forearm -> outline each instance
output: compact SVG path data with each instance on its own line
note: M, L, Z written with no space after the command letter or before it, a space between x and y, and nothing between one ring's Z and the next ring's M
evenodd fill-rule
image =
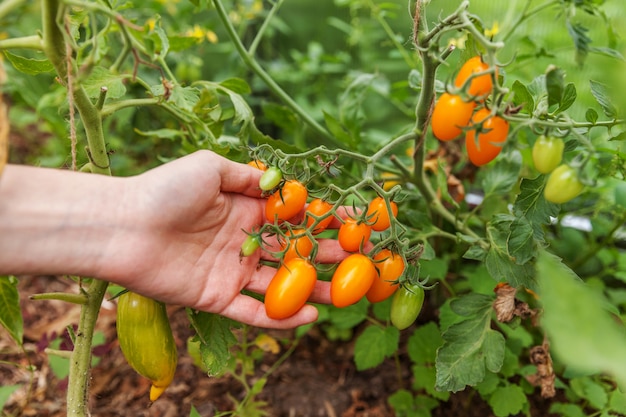
M60 170L8 165L0 179L0 274L64 274L93 276L98 270L101 258L115 229L119 227L117 221L124 204L124 188L123 179Z

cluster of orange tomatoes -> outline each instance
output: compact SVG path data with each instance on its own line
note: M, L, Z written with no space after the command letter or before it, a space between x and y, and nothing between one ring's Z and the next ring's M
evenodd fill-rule
M441 95L434 106L431 118L431 125L434 136L442 141L451 141L464 134L467 154L473 164L479 166L486 164L494 159L501 151L509 130L509 123L486 107L484 102L486 98L493 90L492 76L487 65L479 55L471 58L463 64L454 81L455 87L466 92L467 100L461 95L446 92Z
M265 216L268 223L276 225L284 232L277 236L281 247L281 264L266 291L264 303L268 317L276 319L283 319L294 315L308 300L314 288L317 278L317 271L313 263L316 236L323 232L335 218L342 222L337 233L337 239L342 249L350 254L337 265L331 279L331 302L337 307L344 307L354 304L364 297L373 303L382 301L393 295L400 286L398 281L405 269L405 261L399 254L385 248L376 252L373 256L364 253L364 248L374 231L383 232L391 226L391 217L397 216L398 208L396 203L379 196L372 199L366 209L341 219L336 213L336 204L315 197L307 203L309 198L306 186L296 179L285 180L277 167L268 167L257 161L251 161L250 165L265 171L258 185L267 196L265 208ZM260 246L259 237L250 234L242 246L242 256L250 255ZM289 222L303 212L304 220L296 225Z

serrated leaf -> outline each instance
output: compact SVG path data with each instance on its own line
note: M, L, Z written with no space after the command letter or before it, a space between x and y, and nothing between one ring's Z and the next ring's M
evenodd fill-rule
M23 343L23 319L19 302L19 294L17 288L17 279L14 277L0 276L0 324L7 330L14 341L21 346Z
M582 409L579 405L566 403L552 403L548 412L552 413L556 413L560 414L565 417L587 417L587 415Z
M574 43L576 50L576 60L579 65L582 65L589 51L589 45L592 41L587 35L588 29L579 23L572 23L568 18L566 21L566 25L568 32Z
M534 237L534 233L531 223L524 217L518 217L510 224L510 233L507 246L509 255L513 257L515 264L522 265L531 260L534 256L536 247Z
M570 379L570 386L575 393L580 397L588 401L591 406L597 409L604 409L609 400L608 395L604 387L588 377L580 377Z
M599 293L587 287L572 270L562 263L559 258L545 251L541 251L537 263L537 275L540 285L540 297L543 307L542 326L547 333L550 340L552 351L561 361L573 370L582 372L611 374L622 387L626 387L626 360L622 347L626 345L626 335L613 318L603 307L606 303Z
M626 132L620 132L620 133L608 139L610 141L622 141L626 140Z
M511 415L517 415L523 408L527 401L526 395L521 387L517 385L509 385L497 388L489 398L488 402L494 413L498 417L505 417Z
M513 102L517 106L522 106L522 112L529 114L533 113L535 106L534 100L532 95L527 87L519 81L515 80L512 86L512 90L514 94Z
M351 137L347 129L343 126L339 120L329 113L323 111L325 123L330 132L338 141L349 144L353 142Z
M351 329L365 320L368 314L369 303L364 298L357 303L344 308L331 308L329 319L334 326L340 329Z
M436 376L436 369L432 366L422 366L416 365L411 368L413 381L413 389L417 391L423 390L430 396L442 401L447 401L450 396L450 392L446 391L439 391L435 390Z
M550 218L558 215L561 206L546 201L543 195L543 191L545 186L545 179L542 175L534 179L524 178L520 185L520 192L517 196L513 207L513 211L516 217L523 217L529 222L533 229L534 237L538 242L543 242L544 238L543 226L550 223Z
M625 61L624 56L618 51L614 49L606 47L591 47L590 49L589 47L589 52L595 53L601 55L602 55L613 58L623 61Z
M369 326L359 336L355 342L354 355L354 360L358 371L372 368L381 364L385 358L391 355L397 350L398 346L400 333L398 329L392 326L384 328L377 326Z
M610 118L613 118L617 116L617 111L615 107L611 101L608 91L608 87L604 84L593 80L590 80L591 93L602 108L605 115Z
M100 96L102 87L106 87L107 91L107 98L112 99L118 99L126 94L126 89L123 76L113 73L107 68L96 66L82 83L82 85L89 97L94 99Z
M469 317L479 315L491 308L494 297L483 294L475 293L471 293L459 298L454 298L450 303L450 307L453 312L460 316Z
M29 58L22 57L18 55L13 54L5 50L4 53L7 59L13 66L17 70L23 73L30 75L37 75L43 73L51 72L55 69L51 62L47 59L38 60Z
M562 100L564 89L564 79L565 75L564 71L560 68L556 67L550 67L547 72L545 78L546 86L546 90L548 94L548 106L559 105Z
M463 258L466 259L481 261L484 261L488 252L487 251L486 249L479 245L474 245L469 247L467 251L463 254Z
M436 323L430 322L424 325L419 326L409 338L407 344L407 351L410 358L415 364L434 364L436 360L436 354L437 350L443 343L440 331Z
M237 326L237 323L220 315L202 312L196 312L189 309L187 311L190 322L196 333L195 338L200 341L200 350L203 362L208 370L209 375L221 375L225 370L231 356L230 349L237 341L230 328Z

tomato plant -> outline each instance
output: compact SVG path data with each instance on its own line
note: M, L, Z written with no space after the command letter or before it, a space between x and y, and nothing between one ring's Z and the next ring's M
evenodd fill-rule
M537 170L538 171L543 174L547 174L551 172L560 165L562 158L564 147L564 143L563 139L549 136L542 135L537 138L532 149L532 156L534 165Z
M259 180L259 188L263 191L268 191L273 189L279 185L283 178L282 172L279 168L275 167L268 167L265 171Z
M368 204L367 216L368 220L371 224L371 228L376 231L383 231L390 227L390 217L386 202L384 198L377 196ZM390 201L389 204L391 208L392 215L396 217L398 213L398 208L397 203Z
M487 164L497 157L501 151L508 134L509 128L509 123L498 115L491 115L491 111L486 108L482 108L475 113L472 117L470 128L466 133L465 140L466 150L470 160L474 165L479 166Z
M314 289L317 278L317 273L315 267L307 260L300 258L293 258L283 264L277 271L267 288L264 302L267 315L273 319L284 319L292 316L298 312L307 301Z
M265 208L266 219L270 222L279 221L279 222L288 220L292 218L302 211L306 203L308 192L305 186L300 182L296 180L289 180L284 182L282 188L270 195L267 200Z
M425 294L423 288L416 284L406 284L394 294L391 305L390 318L393 325L400 330L404 330L413 324L417 318L422 308Z
M150 391L150 401L156 401L171 383L174 377L178 361L177 351L164 304L132 292L125 292L118 299L116 328L120 347L127 361L136 372L150 380L152 384Z
M369 240L372 230L371 226L361 220L348 217L340 227L338 233L338 240L341 247L348 252L354 252L359 251L362 246Z
M372 285L366 294L366 298L372 303L380 302L388 298L395 293L399 286L397 281L403 273L405 268L404 261L401 256L388 249L383 249L374 256L373 260L378 273L377 274Z
M440 96L434 107L431 118L431 128L436 138L442 141L448 141L458 138L462 133L462 129L467 126L472 116L476 104L473 102L466 102L458 95L454 95L446 92Z
M481 56L475 56L464 62L455 79L455 86L461 88L470 78L474 74L486 71L490 68L485 62L483 62ZM476 99L480 99L491 93L493 86L492 75L487 73L479 76L474 76L469 83L469 86L466 91L471 96Z
M545 185L544 194L545 199L550 202L560 204L570 201L583 191L584 185L580 180L577 171L572 167L566 164L562 164L551 172Z
M316 198L311 201L308 205L305 214L307 228L311 228L317 220L317 217L322 217L331 211L334 205L322 199ZM326 229L332 221L335 216L330 215L318 221L312 233L316 234L320 233Z
M287 262L294 258L306 258L311 254L314 244L310 237L305 234L305 229L301 228L295 228L285 232L286 238L279 238L281 249L285 251L283 255L283 262Z
M374 264L366 255L360 254L351 254L340 263L334 273L331 280L331 300L334 306L339 307L346 307L359 301L367 293L374 281L377 273Z

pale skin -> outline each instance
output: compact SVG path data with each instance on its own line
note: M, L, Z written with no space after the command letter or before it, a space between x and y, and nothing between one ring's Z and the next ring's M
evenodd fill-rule
M209 151L200 151L137 176L124 178L7 164L0 180L0 275L71 275L92 277L116 283L136 292L165 302L223 315L244 323L266 328L290 328L315 321L318 313L314 306L306 305L295 315L282 321L268 318L263 303L240 292L244 289L263 295L276 269L270 266L259 266L262 250L240 260L239 251L246 234L241 229L250 230L264 222L264 201L257 186L262 172L255 168L228 160ZM336 263L347 255L334 240L321 240L316 262ZM329 283L318 281L310 302L330 303Z

